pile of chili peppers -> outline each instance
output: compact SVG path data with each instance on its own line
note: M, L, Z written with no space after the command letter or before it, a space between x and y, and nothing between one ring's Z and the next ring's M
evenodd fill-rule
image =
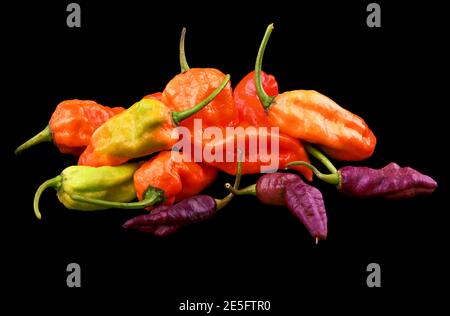
M58 104L45 129L16 149L16 155L39 142L52 141L61 152L79 156L78 165L68 167L55 177L46 181L37 189L34 200L34 212L40 220L39 199L46 188L53 187L59 200L67 209L91 211L111 208L142 209L145 214L129 219L122 227L160 236L172 234L184 226L207 219L226 206L235 195L255 195L263 204L284 206L304 225L316 242L327 238L327 217L324 200L320 191L309 183L314 177L335 186L340 193L361 198L382 197L388 199L410 198L420 194L431 194L438 185L432 178L409 167L401 167L393 162L380 169L347 166L337 170L329 158L344 161L359 161L369 158L375 150L376 137L363 119L340 106L323 94L312 90L298 90L279 93L276 78L261 71L264 52L273 28L272 23L267 29L259 49L254 70L246 76L232 89L229 76L215 68L189 68L185 54L185 28L180 38L180 60L181 72L168 82L163 91L149 94L126 109L121 107L111 108L89 100L67 100ZM200 147L200 154L207 149L222 150L231 160L184 159L186 152L174 147L179 139L173 134L180 125L195 133L196 119L201 119L203 129L217 126L221 132L231 127L244 129L244 134L217 138L203 136L190 139L192 148ZM256 183L245 188L239 188L241 174L260 174L270 152L252 152L250 147L253 141L260 144L265 139L276 145L280 171L263 173ZM227 195L222 199L216 199L202 192L216 180L219 171L236 176L234 185L226 183ZM322 173L310 160L312 156L330 172ZM274 126L279 133L271 132Z

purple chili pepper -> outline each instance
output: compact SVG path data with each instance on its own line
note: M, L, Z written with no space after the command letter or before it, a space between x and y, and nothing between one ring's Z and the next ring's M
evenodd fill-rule
M294 174L278 172L274 173L262 175L255 184L239 190L232 189L230 184L226 184L227 188L236 195L256 195L261 202L271 205L280 205L287 206L292 213L304 224L312 236L316 238L316 242L320 239L326 239L327 233L327 217L323 200L322 195L319 190L303 182L300 176Z
M137 220L140 217L138 216L126 222L123 226L125 228L133 228L137 227L136 229L142 232L151 233L157 236L165 236L173 233L177 231L182 225L150 225L152 224L146 225L138 225ZM167 210L170 206L159 206L152 210L152 214L156 214Z
M316 188L307 184L302 181L298 181L293 183L289 183L286 187L285 194L285 202L290 211L305 225L311 235L318 240L324 240L327 236L327 217L324 203L321 192Z
M164 236L174 232L180 227L184 225L198 222L210 218L215 214L217 207L215 199L207 195L199 195L191 197L171 206L164 206L157 208L149 214L141 215L127 221L123 226L125 228L131 228L142 231Z
M416 170L409 167L400 168L396 163L391 163L381 169L374 169L366 167L353 167L349 166L339 169L340 181L337 188L341 192L348 195L362 197L372 197L381 196L387 199L393 199L410 198L422 194L430 194L437 188L437 183L430 177L421 173Z
M380 169L374 169L367 167L360 167L350 166L344 167L339 170L335 168L325 155L310 145L305 145L306 150L324 164L331 173L329 174L323 174L318 169L306 162L302 161L289 163L287 166L301 165L309 167L319 179L331 184L335 184L340 192L348 195L360 197L383 197L387 199L393 199L410 198L422 194L431 194L437 187L436 181L412 168L408 167L402 168L395 163L391 163Z
M157 236L166 236L175 232L181 227L185 225L202 221L211 218L216 212L224 207L230 202L234 195L232 192L222 199L215 199L207 195L198 195L187 198L176 204L169 206L160 206L156 208L149 214L142 215L132 218L122 225L125 228L132 228L144 232L153 234ZM241 161L238 161L237 172L233 189L238 189L240 184L242 165Z
M302 181L299 175L288 173L281 173L278 172L274 173L265 174L258 179L256 183L256 194L258 198L262 203L272 205L279 205L283 206L287 204L285 204L285 189L287 184Z

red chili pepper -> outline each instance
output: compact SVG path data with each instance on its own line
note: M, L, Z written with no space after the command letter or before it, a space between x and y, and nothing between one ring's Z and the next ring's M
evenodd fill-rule
M256 127L260 126L264 126L268 127L271 126L268 120L267 113L265 113L263 106L258 97L255 84L255 73L253 70L241 80L234 90L234 98L236 107L239 115L239 119L241 122L246 121L251 125ZM261 76L262 86L268 95L275 95L279 94L277 81L274 76L261 72Z
M183 28L180 44L180 60L182 72L174 77L167 85L162 94L161 100L167 107L173 111L182 111L191 108L209 95L223 82L225 75L221 71L211 68L194 68L190 69L186 61L184 53L184 43L185 29ZM214 100L196 114L180 123L180 125L189 128L192 132L194 119L202 119L202 126L205 128L209 126L235 126L238 122L238 115L235 106L232 91L231 84L228 84L217 96Z
M192 146L190 156L192 160L198 159L195 154L200 152L201 156L201 161L209 165L217 168L231 175L236 175L239 148L243 151L242 168L242 174L254 174L261 173L264 167L268 170L271 163L276 156L278 160L278 166L274 167L273 171L280 168L284 168L287 163L297 160L309 161L308 156L301 142L289 136L272 132L271 129L263 128L257 128L244 123L236 127L234 133L227 133L226 128L220 128L221 133L221 137L210 137L204 133L202 138L198 138L192 135L191 140ZM307 180L312 180L312 172L306 167L301 166L296 170L303 174ZM279 151L272 154L272 142L278 142L278 147L274 144L274 149ZM262 140L266 140L266 150L260 145ZM189 155L185 151L183 155Z
M267 119L272 126L278 126L283 133L302 140L319 145L325 152L335 159L344 160L364 160L372 155L376 145L376 138L362 118L341 107L328 97L313 90L299 90L287 92L270 97L264 90L261 84L260 76L262 60L265 48L273 27L272 23L267 29L259 50L255 65L255 82L259 98L267 114Z

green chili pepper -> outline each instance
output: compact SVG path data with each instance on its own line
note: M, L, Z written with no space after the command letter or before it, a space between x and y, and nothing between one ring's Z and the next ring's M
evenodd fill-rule
M60 175L46 181L37 189L34 200L34 210L37 218L41 220L41 214L39 210L39 202L42 192L46 189L50 187L54 188L57 192L58 199L63 205L69 209L86 211L107 209L110 206L94 205L82 200L84 199L100 199L115 202L130 202L136 198L136 194L133 181L133 176L140 164L138 163L129 163L118 166L104 166L100 167L80 166L71 166L63 170ZM163 191L159 192L157 188L149 191L145 193L146 201L151 200L149 196L153 196L153 203L159 202L163 200ZM139 202L135 202L135 208L142 208L146 206L139 206ZM77 200L73 199L73 196L78 196Z

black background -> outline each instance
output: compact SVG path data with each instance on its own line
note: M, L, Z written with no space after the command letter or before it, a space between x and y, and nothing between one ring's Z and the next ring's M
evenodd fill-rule
M272 311L301 310L307 296L322 296L326 294L351 293L368 299L393 298L402 291L423 292L445 284L448 276L444 254L449 251L446 241L448 207L443 202L447 191L448 172L446 153L449 133L445 115L448 68L444 10L435 4L390 3L382 0L382 28L366 27L367 1L336 3L324 1L262 4L221 2L122 2L118 3L81 1L82 27L71 29L65 25L67 0L53 5L19 3L5 8L2 23L4 62L3 144L1 154L5 169L2 211L5 277L9 291L20 297L29 297L31 291L47 296L40 306L50 305L55 293L69 299L76 296L78 306L102 293L113 293L119 297L143 298L129 306L145 306L146 311L161 310L160 314L174 313L183 299L221 303L222 299L251 299L272 300ZM42 144L14 158L14 148L44 127L56 105L64 99L92 99L109 106L129 106L146 94L162 90L167 82L178 72L178 39L182 27L187 26L186 50L190 67L214 67L231 74L234 85L253 68L256 52L267 24L275 22L275 28L266 51L263 69L277 77L281 91L296 89L315 89L329 96L341 105L363 117L377 136L378 144L373 157L361 164L379 168L393 160L403 166L411 166L436 179L440 186L432 196L401 201L359 200L341 196L329 185L316 183L324 195L329 218L329 239L316 246L302 225L284 208L266 207L251 197L237 198L212 220L185 228L175 235L162 239L123 230L120 225L138 212L113 210L88 213L66 210L49 189L41 198L42 222L34 218L32 200L36 186L77 161L73 157L61 155L52 144ZM80 263L82 271L82 289L66 288L66 265L71 262ZM382 289L366 289L366 266L372 262L381 264ZM223 183L233 178L222 174L208 192L221 197ZM243 185L252 183L256 177L244 177Z

